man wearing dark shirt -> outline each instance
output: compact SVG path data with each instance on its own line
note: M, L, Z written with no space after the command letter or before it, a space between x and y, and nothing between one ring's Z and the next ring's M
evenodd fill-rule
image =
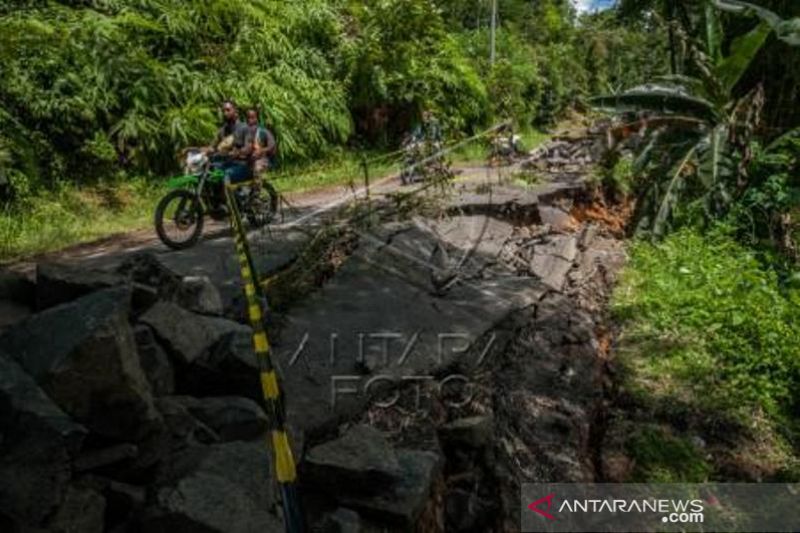
M218 133L215 141L211 148L213 152L225 158L223 169L225 173L226 181L233 183L244 181L250 178L250 169L248 163L252 150L252 144L248 144L248 127L239 120L237 107L233 101L225 100L222 106L223 117L225 121Z

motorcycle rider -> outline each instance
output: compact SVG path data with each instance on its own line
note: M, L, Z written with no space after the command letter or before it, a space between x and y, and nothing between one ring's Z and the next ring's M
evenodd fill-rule
M415 140L423 142L430 146L431 151L441 143L442 139L442 133L440 124L438 120L430 109L425 109L422 114L422 118L421 122L417 124L413 131L412 135Z
M222 110L224 122L219 130L214 144L208 150L225 158L222 168L225 174L226 183L236 183L248 180L251 174L248 162L252 151L252 144L248 144L248 128L239 118L237 106L234 101L229 99L222 102Z
M264 127L259 124L259 111L255 108L249 108L246 112L246 117L248 133L248 143L251 147L252 167L254 183L256 188L260 187L263 176L272 165L271 160L274 156L276 152L276 144L274 136L270 130Z
M420 122L416 124L404 143L404 147L406 151L404 168L401 174L401 180L405 183L410 183L424 178L427 171L427 167L431 165L433 156L437 156L434 162L441 160L440 152L442 148L442 132L440 124L431 110L426 108L422 113ZM420 161L427 161L424 166L419 165Z

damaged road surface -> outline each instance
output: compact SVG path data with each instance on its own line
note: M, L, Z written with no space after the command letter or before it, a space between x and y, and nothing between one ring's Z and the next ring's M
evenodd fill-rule
M359 244L326 284L290 309L274 347L281 365L292 434L303 436L305 451L300 477L311 503L308 509L326 523L354 510L368 526L393 524L401 530L462 531L518 529L519 484L528 481L582 481L596 479L592 443L598 436L603 397L602 311L615 272L625 260L621 242L599 225L579 223L569 215L574 202L585 199L581 181L571 180L530 188L462 180L439 209L357 230ZM422 457L404 469L401 458L424 453L438 459L427 461ZM370 465L370 450L384 458ZM381 428L381 434L364 431L364 426ZM341 480L332 486L322 479Z
M604 368L607 346L604 311L611 284L624 259L622 241L605 226L572 214L589 196L578 172L552 172L542 183L524 186L486 171L466 172L443 190L385 188L307 229L256 237L252 248L259 268L274 276L264 285L272 307L267 326L277 364L308 525L314 531L518 531L520 483L599 480L599 444L603 438ZM266 438L270 422L259 404L261 393L250 328L242 321L231 241L219 238L203 245L213 247L166 255L149 253L57 264L39 264L36 277L4 272L0 284L5 307L25 310L0 330L0 531L231 532L281 531L283 521Z

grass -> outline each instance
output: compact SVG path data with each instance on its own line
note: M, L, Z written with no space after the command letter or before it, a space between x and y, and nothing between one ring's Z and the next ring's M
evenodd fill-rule
M135 178L121 182L107 182L88 187L62 186L52 191L42 192L13 207L0 212L0 261L7 261L48 251L118 233L152 226L153 209L158 200L164 193L163 185L141 178Z
M534 129L529 129L518 132L522 139L522 144L525 150L531 150L547 141L551 138L550 134Z
M273 174L270 178L278 191L284 194L289 193L297 193L334 186L344 185L353 180L356 186L361 186L364 182L363 160L361 153L349 151L339 151L324 159L311 163L279 170ZM385 153L381 152L370 151L365 153L369 168L369 176L371 182L399 171L399 167L395 162L397 157L385 157Z
M543 178L539 173L534 170L528 169L522 169L511 174L511 183L519 187L526 188L530 188L543 182Z
M657 245L637 241L631 248L631 261L622 276L611 307L615 317L622 325L617 358L621 367L623 391L648 415L641 422L650 422L650 416L675 429L674 433L632 434L630 443L632 455L657 466L640 470L638 481L695 478L683 470L692 449L685 447L682 433L694 432L714 441L721 426L732 431L722 449L726 458L738 457L738 468L759 470L766 477L796 470L800 438L798 409L800 394L800 294L780 285L776 274L762 265L750 250L744 248L718 228L704 235L694 230L681 230ZM741 453L746 448L759 449L759 453Z

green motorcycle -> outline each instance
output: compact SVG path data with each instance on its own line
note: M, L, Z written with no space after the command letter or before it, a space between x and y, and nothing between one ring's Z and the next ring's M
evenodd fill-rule
M200 150L187 150L185 162L185 174L170 179L167 184L171 190L158 203L155 213L155 227L160 240L169 247L176 250L185 249L196 244L201 235L206 214L216 221L227 219L229 215L225 192L224 166L227 160L222 156L210 156ZM263 179L261 186L257 190L251 186L252 182L241 184L234 189L234 197L240 212L251 228L258 229L269 223L277 212L279 199L276 189Z

